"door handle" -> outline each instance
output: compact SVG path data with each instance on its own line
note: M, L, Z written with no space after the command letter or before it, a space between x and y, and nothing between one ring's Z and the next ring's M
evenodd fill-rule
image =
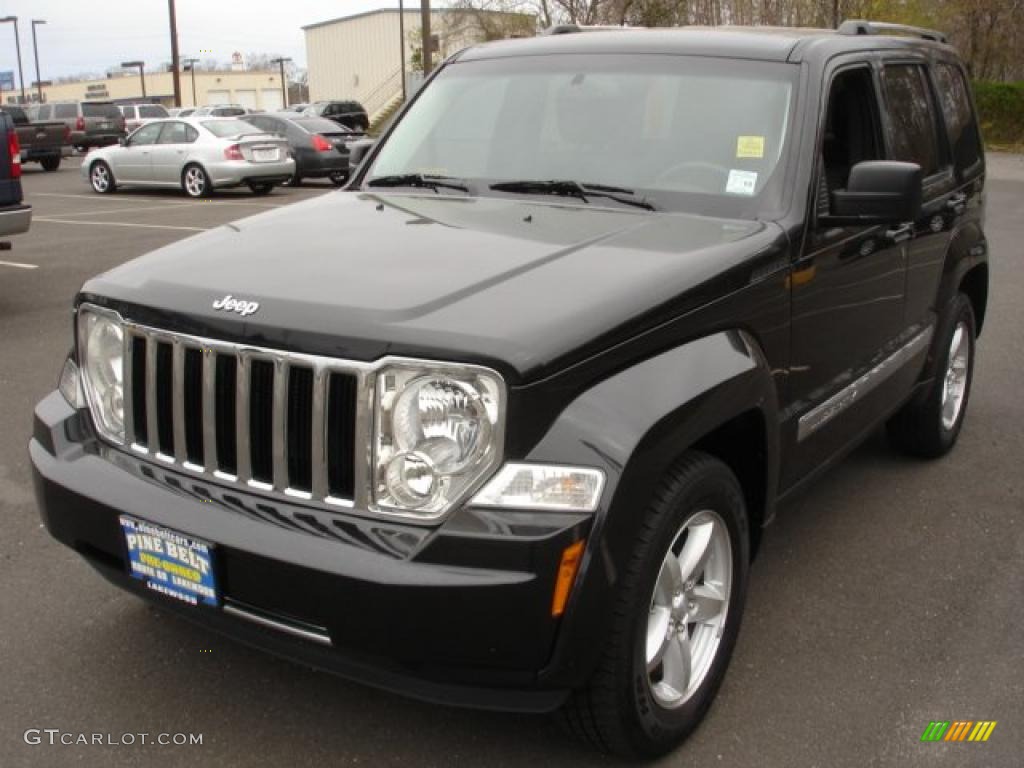
M966 209L966 205L967 197L966 193L960 192L949 197L946 203L946 207L958 215L963 214Z
M907 222L895 228L885 231L885 237L895 244L903 242L911 238L914 232L914 226L913 222Z

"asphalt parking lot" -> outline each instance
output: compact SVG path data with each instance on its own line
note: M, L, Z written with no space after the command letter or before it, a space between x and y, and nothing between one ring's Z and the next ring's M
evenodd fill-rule
M935 464L899 458L879 434L780 514L755 565L745 622L730 672L706 721L685 746L659 764L669 766L1020 766L1024 745L1024 399L1020 398L1024 343L1024 157L992 156L990 162L988 233L992 255L992 294L966 426L954 454ZM75 291L89 276L195 232L332 190L329 185L279 189L260 199L244 188L198 203L173 192L91 193L72 159L53 175L27 167L23 180L27 200L36 208L32 230L0 256L0 680L0 766L370 765L375 766L584 766L616 764L575 744L546 718L455 710L408 701L260 654L167 615L109 586L75 554L52 541L38 522L26 448L34 403L53 388L71 337L69 308ZM76 733L202 733L202 746L27 745L25 730L47 728ZM930 720L996 720L998 724L987 744L921 744L920 736Z

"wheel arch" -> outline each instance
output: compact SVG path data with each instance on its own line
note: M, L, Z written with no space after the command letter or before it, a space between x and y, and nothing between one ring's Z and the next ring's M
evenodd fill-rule
M571 687L580 683L597 662L599 651L592 639L606 627L608 599L629 559L643 515L663 477L690 450L701 450L723 461L738 477L747 501L752 553L760 539L760 529L773 515L778 479L778 403L774 379L760 346L748 333L734 329L698 339L643 362L596 385L568 406L526 460L601 467L607 475L606 488L549 667L553 678Z
M989 289L989 268L987 262L982 262L968 269L960 281L959 290L967 296L971 303L975 319L975 326L976 336L980 336L986 313Z

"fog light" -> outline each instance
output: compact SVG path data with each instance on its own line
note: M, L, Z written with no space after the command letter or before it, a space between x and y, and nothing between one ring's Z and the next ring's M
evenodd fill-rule
M406 452L395 456L389 463L386 470L386 482L388 490L394 498L404 505L416 509L431 503L438 495L440 488L439 478L432 461L423 453L415 452Z

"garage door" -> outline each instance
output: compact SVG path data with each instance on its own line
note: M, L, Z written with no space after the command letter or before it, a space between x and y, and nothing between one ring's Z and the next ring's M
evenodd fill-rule
M283 107L281 90L277 88L265 88L261 92L262 109L269 111L279 110Z
M209 90L207 93L207 97L206 104L209 105L230 103L230 91L226 90Z
M235 89L235 99L238 104L245 107L254 109L257 108L256 97L256 89Z

